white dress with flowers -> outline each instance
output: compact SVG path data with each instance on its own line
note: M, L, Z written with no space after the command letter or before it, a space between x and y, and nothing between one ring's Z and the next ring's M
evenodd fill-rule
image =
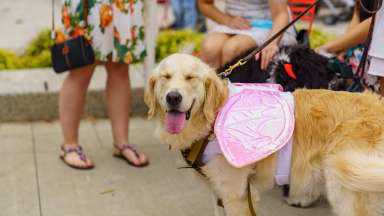
M83 9L83 0L63 0L62 11L62 22L64 26L64 32L58 34L57 40L63 40L69 37L75 37L83 34L88 31L96 57L97 61L106 61L110 60L114 62L130 64L130 63L140 61L146 56L146 51L144 43L143 0L88 0L89 13L88 18L88 28L84 30Z

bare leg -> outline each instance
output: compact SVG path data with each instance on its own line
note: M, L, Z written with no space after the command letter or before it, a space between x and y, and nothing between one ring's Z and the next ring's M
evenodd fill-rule
M224 42L230 38L230 36L226 34L222 33L212 32L207 35L202 43L201 52L201 59L212 67L214 68L218 68L223 65L222 59L222 55L221 55Z
M128 131L129 129L130 102L131 98L131 92L129 76L128 69L128 65L116 63L108 62L107 61L106 65L108 76L107 81L106 94L107 108L109 116L111 120L112 129L113 135L114 145L119 146L124 145L129 143ZM137 157L132 150L128 149L124 149L121 153L125 156L124 157L136 165L146 163L147 157L143 154L141 154Z
M95 65L91 65L78 69L76 69L70 72L65 79L60 91L59 100L59 117L62 128L64 139L64 148L75 148L79 146L78 139L78 131L81 117L84 109L86 93L95 67ZM93 163L88 159L84 161L80 159L76 153L70 153L66 155L65 160L68 164L76 166L81 168L85 168L93 166Z
M225 41L224 45L222 49L222 60L223 64L224 64L232 60L237 56L249 49L257 46L256 42L251 37L244 35L236 35Z

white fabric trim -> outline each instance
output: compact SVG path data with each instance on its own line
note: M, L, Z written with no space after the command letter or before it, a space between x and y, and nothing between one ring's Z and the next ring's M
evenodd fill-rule
M280 186L287 185L289 185L290 175L290 171L292 154L293 136L292 136L288 143L278 152L277 164L275 178L276 184Z
M368 74L371 75L375 76L384 77L384 58L378 58L372 57L370 61L370 65L369 67Z
M223 33L227 34L244 35L251 37L256 43L257 44L261 44L265 42L268 38L270 35L270 29L252 28L248 30L244 30L234 29L227 26L218 24L209 32L216 32ZM289 28L283 35L282 39L281 37L280 45L285 45L285 46L297 44L295 31L293 28Z
M218 155L222 154L222 152L218 143L218 141L215 136L215 138L211 140L209 140L209 141L202 156L201 161L203 164L207 164L212 158Z
M275 181L277 185L282 186L284 185L288 185L290 181L290 171L292 154L293 138L293 136L289 141L282 149L277 152L278 156L277 157L277 164L275 177ZM213 138L215 139L209 141L203 154L202 159L202 164L206 164L214 157L222 154L220 147L216 138Z
M293 139L293 135L287 143L286 143L284 147L280 149L277 153L277 165L276 169L275 178L276 184L280 186L289 184L290 171L291 163L292 151ZM214 135L209 141L203 154L201 159L203 164L207 164L212 158L218 155L223 155L222 151L218 142L218 141ZM230 82L228 86L229 90L229 96L232 96L245 88L241 86L237 86L231 83ZM283 97L289 97L289 102L290 100L294 108L294 102L293 95L287 92ZM267 90L271 90L266 87L259 86L260 89L266 88Z
M383 38L384 32L384 7L380 7L382 8L377 12L376 16L376 20L372 37L372 40L369 52L369 55L376 58L383 59L384 59L384 45L383 47L384 41L384 36Z

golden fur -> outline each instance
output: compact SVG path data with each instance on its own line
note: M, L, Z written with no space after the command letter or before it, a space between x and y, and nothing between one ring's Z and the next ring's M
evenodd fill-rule
M336 92L325 90L298 90L294 92L295 104L295 118L296 122L291 166L290 193L286 200L288 204L306 207L312 204L322 195L326 197L331 205L335 214L339 216L375 216L384 215L384 141L383 137L384 125L384 102L377 96L371 93L356 93ZM228 91L226 83L218 78L213 70L196 58L188 55L177 54L169 57L160 63L152 75L145 93L145 100L150 109L149 116L158 118L158 123L157 133L161 139L174 148L187 148L195 141L208 135L212 130L212 125L218 109L225 101ZM217 156L207 163L203 169L217 195L222 198L227 216L250 216L246 196L246 187L247 179L251 177L254 200L260 199L262 193L274 187L274 178L276 166L276 154L269 157L252 165L239 169L233 167L227 163L223 156ZM163 120L165 109L164 95L168 90L175 88L182 92L184 106L189 107L191 97L197 99L190 119L180 133L176 135L171 135L164 129ZM196 80L191 82L190 75Z

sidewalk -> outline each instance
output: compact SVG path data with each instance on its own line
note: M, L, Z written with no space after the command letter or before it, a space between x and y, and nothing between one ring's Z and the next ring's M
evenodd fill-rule
M183 163L178 159L178 152L170 152L166 146L159 143L153 136L154 123L140 118L134 118L131 123L131 141L137 145L143 151L149 155L151 163L149 167L143 169L133 168L123 161L112 157L111 152L112 139L108 120L83 121L80 130L82 144L89 155L96 162L96 169L89 171L80 171L64 166L58 157L58 151L61 139L61 130L57 122L49 123L44 122L24 123L6 123L0 124L0 135L1 141L0 156L2 160L0 167L0 203L1 215L12 216L145 216L206 216L213 215L212 201L207 188L201 182L196 179L192 170L180 170L176 168ZM291 216L320 216L331 215L329 208L326 204L319 204L312 208L300 209L289 207L282 200L281 191L275 190L265 197L261 204L261 216Z

